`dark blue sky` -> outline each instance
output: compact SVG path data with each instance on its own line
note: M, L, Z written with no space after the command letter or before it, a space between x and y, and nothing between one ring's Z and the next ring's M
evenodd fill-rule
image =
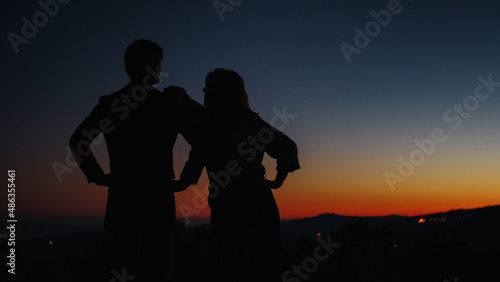
M72 1L60 7L26 44L19 44L17 55L8 37L10 32L22 36L23 16L33 23L33 15L43 10L36 1L2 3L1 20L1 96L0 101L2 170L16 166L22 173L27 186L26 199L42 194L53 199L57 194L46 189L61 189L84 180L80 172L63 174L64 182L59 182L51 166L54 161L65 164L66 146L72 132L102 95L108 94L128 83L123 66L123 52L132 39L143 38L154 40L164 48L163 72L169 73L158 87L162 88L171 84L185 87L192 97L201 102L204 75L218 66L237 70L245 80L252 108L267 120L273 119L275 109L297 115L284 129L299 145L302 169L295 179L296 185L289 190L296 196L311 179L320 179L322 184L308 193L323 195L328 187L341 196L345 187L356 187L360 196L373 193L382 198L389 191L383 172L397 170L399 154L406 155L415 148L414 139L428 138L434 128L441 127L447 130L450 139L425 170L443 171L445 185L453 185L450 169L444 164L461 162L471 155L500 156L496 147L500 144L499 121L500 89L479 105L459 130L451 131L442 114L474 93L478 76L492 75L494 81L500 81L500 40L498 33L500 5L498 1L372 1L242 1L230 11L224 12L222 22L211 1ZM343 42L354 46L355 26L363 30L368 22L375 20L369 11L386 9L389 2L400 10L358 54L353 54L349 64L339 46ZM474 159L467 171L474 169L476 163L494 163L493 159ZM39 204L33 209L44 211L44 206ZM499 194L495 194L492 201L500 202ZM472 179L484 177L481 173L472 175ZM421 175L416 177L431 179L436 176ZM178 155L186 153L181 144ZM498 176L492 183L500 184ZM410 193L404 199L416 197ZM466 205L459 201L453 205ZM463 156L458 161L452 157Z

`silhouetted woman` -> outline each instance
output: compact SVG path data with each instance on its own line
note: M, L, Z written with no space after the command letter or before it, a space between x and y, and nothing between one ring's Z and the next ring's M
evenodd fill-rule
M272 191L280 187L289 173L299 168L296 145L291 139L262 119L250 109L247 95L242 77L232 70L217 69L207 75L206 79L204 104L208 112L204 156L205 163L210 182L209 202L211 210L211 228L215 256L214 265L218 281L280 281L279 256L281 244L280 235L280 221L279 212ZM277 160L277 175L275 181L266 180L266 172L262 163L264 152Z

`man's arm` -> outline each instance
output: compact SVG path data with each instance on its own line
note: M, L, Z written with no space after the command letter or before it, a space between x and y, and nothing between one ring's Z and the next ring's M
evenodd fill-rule
M183 88L171 86L164 89L164 92L168 95L175 97L175 101L178 102L179 124L179 132L191 146L189 157L181 173L178 183L179 187L175 190L181 191L193 184L197 184L204 167L204 164L202 148L202 130L204 127L202 123L206 120L205 116L205 108L200 104L190 98Z
M88 183L93 182L97 184L106 186L110 180L110 175L106 176L93 154L90 145L101 132L99 125L101 119L100 116L99 104L93 110L89 116L79 125L70 138L69 146L74 157L87 179Z

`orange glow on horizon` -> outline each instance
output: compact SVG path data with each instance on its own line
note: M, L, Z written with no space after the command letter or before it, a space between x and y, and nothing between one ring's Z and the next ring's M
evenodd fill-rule
M383 175L385 169L391 169L391 165L379 164L379 159L353 159L349 161L337 161L326 167L326 161L307 155L302 160L302 168L290 174L281 188L273 191L280 213L281 219L291 219L311 217L327 213L349 216L383 216L392 215L415 216L461 209L471 209L500 204L500 174L496 173L496 166L491 162L480 162L481 156L465 154L466 162L456 155L443 154L434 156L424 165L415 170L414 174L397 184L394 193L389 187ZM23 168L19 166L16 196L19 214L34 215L79 216L104 216L106 206L107 188L87 183L83 173L76 168L70 173L64 175L64 181L59 183L50 167L45 165L46 170L38 172L42 177L23 177ZM206 202L206 184L208 180L205 171L198 185L189 187L186 191L176 193L177 217L202 218L209 218L210 210ZM268 173L268 179L274 179L275 162L268 159L265 163ZM176 164L175 171L181 172L184 160L179 160ZM491 160L495 160L500 157L492 153Z

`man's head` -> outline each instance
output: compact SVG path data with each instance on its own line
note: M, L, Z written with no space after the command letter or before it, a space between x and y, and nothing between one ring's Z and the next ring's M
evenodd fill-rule
M163 55L163 49L155 42L148 40L141 39L139 40L134 40L127 48L124 56L125 68L128 75L132 81L151 85L159 82L159 76L161 68L161 62Z

